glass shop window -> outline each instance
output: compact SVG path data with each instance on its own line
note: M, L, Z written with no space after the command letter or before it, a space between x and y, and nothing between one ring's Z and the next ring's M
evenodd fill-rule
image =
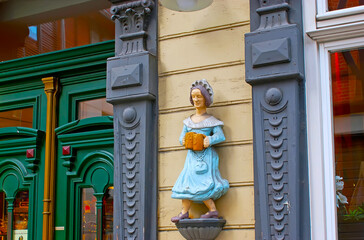
M32 128L33 122L33 107L28 107L30 108L25 108L6 111L4 111L0 112L0 128L5 127L25 127Z
M102 220L103 228L103 240L112 240L113 238L113 203L114 193L114 189L113 187L109 187L103 198L103 216Z
M4 192L0 192L0 240L6 240L7 238L7 203L5 199L5 194Z
M112 116L113 114L113 109L112 104L106 102L106 98L98 98L100 99L95 99L83 101L79 102L78 105L77 109L78 115L78 119L83 119L91 117L104 116Z
M28 231L29 208L29 191L19 191L14 202L13 219L13 238L16 239L27 239Z
M338 231L339 239L364 239L364 137L364 49L358 49L331 53L331 70L334 131L335 160L336 182L337 212L338 222Z
M0 62L3 61L25 57L54 51L101 42L114 39L114 23L111 19L112 14L111 14L109 9L104 9L77 16L61 19L54 21L42 23L38 25L29 26L17 24L1 25L2 33L8 38L0 38Z
M96 203L96 198L94 195L94 190L91 188L83 188L82 191L82 226L81 235L83 240L93 240L97 239L97 214L102 214L102 240L113 240L113 187L109 187L105 194L104 193L102 208L102 212L97 210Z
M82 228L81 232L83 240L95 240L97 237L97 217L96 202L96 198L94 195L94 190L91 188L83 188L82 191Z
M364 5L364 1L362 0L328 0L328 5L329 11L337 10L341 9L354 7L362 5Z

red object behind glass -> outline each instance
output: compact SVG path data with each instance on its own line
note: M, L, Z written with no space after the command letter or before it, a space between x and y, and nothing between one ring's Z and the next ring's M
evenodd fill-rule
M334 133L335 157L336 185L337 203L338 227L339 239L364 239L364 141L364 49L331 53L331 70L333 109Z

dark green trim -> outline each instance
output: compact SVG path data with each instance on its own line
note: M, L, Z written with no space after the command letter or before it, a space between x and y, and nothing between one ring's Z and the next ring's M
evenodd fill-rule
M78 119L78 113L77 106L80 101L88 100L105 97L105 87L106 69L104 65L96 69L91 69L98 72L83 72L76 75L70 71L67 76L63 75L61 79L62 90L60 102L60 106L68 106L68 108L60 108L60 125L63 125Z
M24 154L24 157L27 149L38 149L42 143L43 135L44 137L44 132L39 130L29 128L21 127L9 127L5 128L0 128L0 156L4 156L20 154ZM6 140L2 140L3 137Z
M71 122L55 129L56 134L59 135L69 133L71 133L77 130L86 129L90 132L90 128L97 126L104 126L107 128L112 128L113 126L113 116L101 116L103 117L98 117L88 118ZM59 136L60 140L66 136Z
M97 147L97 146L101 147L107 145L113 144L114 141L113 130L111 127L110 129L94 131L85 132L81 133L75 133L63 135L60 135L58 138L62 145L62 146L67 145L71 145L78 148L83 148L81 147L87 148L93 146Z
M34 90L42 89L44 88L44 84L40 80L36 79L33 81L33 79L28 82L24 82L24 80L21 84L17 81L15 81L10 84L5 85L7 86L2 86L0 89L0 95L5 94L17 93L21 93L24 92L25 88L27 91Z
M0 142L0 156L15 155L22 153L25 155L25 151L28 149L33 149L37 147L35 146L37 145L33 144L36 140L35 138L31 138L27 139L23 139L9 140L5 142Z
M33 77L40 77L53 76L58 73L66 71L95 66L101 64L105 64L108 57L114 56L114 40L99 43L63 50L37 55L19 59L12 60L0 63L0 84Z
M74 91L69 92L69 96L70 116L70 121L74 121L78 119L78 103L82 101L91 100L101 98L105 98L106 96L106 92L104 86L99 86L98 88L94 88L98 86L91 86L93 87L89 91L85 91L85 89Z
M0 137L5 136L27 136L36 137L42 132L36 129L35 129L23 127L8 127L4 128L0 128Z
M25 190L29 191L29 201L28 224L28 239L35 239L33 226L35 222L36 214L31 214L36 212L36 208L37 194L38 193L36 185L37 185L37 174L33 174L29 173L23 163L16 158L7 158L7 159L0 161L0 182L4 183L5 179L10 176L15 176L18 182L14 185L8 184L4 184L0 187L0 191L4 191L6 195L6 200L10 200L13 201L19 191ZM11 206L7 209L12 211Z
M97 69L95 69L95 72L93 72L88 69L84 73L80 71L77 71L77 75L74 74L74 72L71 72L70 76L64 75L63 75L62 79L60 79L62 87L63 86L78 84L87 82L89 83L98 80L104 80L105 82L106 76L106 69L101 69L103 70ZM104 87L104 93L105 91L105 85Z
M113 155L106 151L100 151L96 151L86 155L81 161L82 163L79 168L76 174L69 175L70 181L70 211L76 213L69 220L69 239L81 239L81 197L81 192L82 188L86 188L90 187L94 189L94 196L104 194L108 187L113 185ZM96 169L103 169L107 173L109 178L107 183L103 184L93 183L91 178Z

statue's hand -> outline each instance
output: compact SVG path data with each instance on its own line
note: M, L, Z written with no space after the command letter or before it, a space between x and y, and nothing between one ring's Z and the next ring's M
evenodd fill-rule
M207 148L209 147L210 143L209 138L207 137L205 137L204 142L204 147Z
M182 145L185 146L185 137L183 137L182 141Z

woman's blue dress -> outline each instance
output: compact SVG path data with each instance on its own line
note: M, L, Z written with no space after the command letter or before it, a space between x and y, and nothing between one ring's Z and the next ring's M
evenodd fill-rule
M222 130L223 122L220 121L212 116L199 123L194 123L190 118L184 119L184 126L179 140L181 144L183 138L187 132L201 133L207 136L210 141L210 146L202 151L198 151L188 150L188 151L184 167L175 184L172 190L172 198L179 199L188 199L197 202L201 202L210 199L217 199L227 192L229 185L228 181L222 178L218 168L219 162L219 158L216 152L212 146L225 140L225 137Z

